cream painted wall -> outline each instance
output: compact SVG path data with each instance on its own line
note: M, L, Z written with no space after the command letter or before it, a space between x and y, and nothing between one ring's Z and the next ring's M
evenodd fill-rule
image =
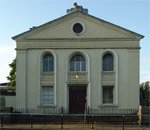
M27 99L26 92L26 88L27 84L26 77L27 79L26 70L26 51L17 51L17 55L16 66L17 66L16 69L16 107L22 108L26 108L26 97Z
M108 25L103 26L105 25L101 22L99 22L92 20L94 21L90 21L93 19L85 19L79 16L80 17L75 17L71 19L64 21L61 22L61 23L53 25L54 26L50 25L50 30L49 27L45 28L41 32L39 31L35 34L28 37L29 39L33 39L38 37L39 38L77 38L75 37L77 36L72 33L70 33L72 27L67 25L72 25L73 23L80 22L84 23L86 29L86 33L84 33L79 37L84 38L114 38L118 37L119 38L125 38L129 37L125 35L119 32L118 32L111 28L111 30ZM65 30L65 34L64 36L64 32ZM56 34L57 32L57 36Z
M54 77L53 86L56 82L56 105L45 107L58 107L64 106L64 108L68 108L68 92L67 92L69 81L66 81L66 71L68 63L66 63L66 59L70 53L76 50L77 51L85 52L88 55L90 63L87 74L91 78L81 82L75 81L74 83L80 84L87 83L88 89L88 96L90 96L88 99L88 104L90 108L113 107L127 109L135 108L138 109L139 103L139 42L140 38L136 38L135 34L132 33L106 23L94 18L75 13L75 14L64 17L61 20L55 21L40 28L32 31L24 35L17 39L17 68L16 101L16 107L27 108L31 108L44 107L38 104L39 96L39 90L38 86L41 86L41 73L39 68L40 62L39 58L42 52L48 50L53 51L56 55L56 73L54 73ZM114 99L118 100L118 105L108 106L102 106L100 103L100 94L99 90L101 85L100 79L101 75L100 69L101 65L100 58L102 54L106 49L110 49L116 53L118 57L118 79L119 80L114 80L115 84L118 81L118 91L119 97L117 98L116 93ZM85 24L85 31L82 35L78 36L74 35L71 31L71 25L76 22L81 22ZM114 78L117 79L117 70L115 67ZM113 87L116 89L116 86Z
M139 96L138 93L138 87L139 87L137 82L139 77L138 72L138 66L136 67L135 63L138 64L138 51L133 51L125 49L117 50L118 49L114 50L118 54L119 60L119 104L118 108L138 108L138 100L137 100ZM27 96L26 94L27 100L27 107L30 108L35 108L39 105L37 103L38 101L38 76L39 66L38 68L39 60L39 56L41 52L41 50L37 49L39 50L28 50L27 53ZM94 53L93 54L93 49L83 49L89 56L90 57L91 71L91 108L98 108L99 106L99 76L99 70L100 72L99 65L99 58L102 50L104 49L94 49ZM64 102L65 98L65 91L64 93L65 88L66 62L66 58L68 54L68 53L72 51L71 49L59 49L55 50L52 50L56 53L57 59L57 70L58 68L57 75L57 107L65 106ZM20 107L24 107L25 103L25 98L24 100L23 96L25 93L22 88L19 90L17 86L17 96L17 100L21 101L16 103ZM20 65L21 69L24 63L22 61L22 65ZM20 95L22 95L21 98L20 97L19 99Z

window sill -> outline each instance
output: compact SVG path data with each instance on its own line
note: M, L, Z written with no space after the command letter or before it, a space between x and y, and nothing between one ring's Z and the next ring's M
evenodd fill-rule
M42 75L53 75L55 73L53 72L41 72Z
M58 106L54 105L38 105L38 108L56 108Z
M86 71L80 71L78 72L72 71L67 72L70 74L76 75L78 73L80 75L81 75L84 74L82 75L89 73Z
M99 107L104 108L113 108L111 107L115 108L119 106L118 105L110 104L103 104L99 105Z
M102 71L102 73L115 73L115 71Z

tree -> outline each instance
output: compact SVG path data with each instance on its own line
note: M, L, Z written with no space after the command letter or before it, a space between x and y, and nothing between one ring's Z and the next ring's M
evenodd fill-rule
M7 80L9 80L9 83L8 81L7 86L15 87L16 85L16 58L12 61L11 65L10 63L9 65L11 69L9 75L8 77L7 75Z
M142 99L141 99L143 103L142 104L146 106L150 106L150 82L148 81L144 82L146 83L141 83L140 86L140 95Z

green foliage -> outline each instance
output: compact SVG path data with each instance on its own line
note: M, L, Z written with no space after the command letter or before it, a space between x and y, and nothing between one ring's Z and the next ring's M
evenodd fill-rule
M143 97L145 107L146 106L150 106L150 82L148 81L144 82L146 83L141 83L140 86L140 92Z
M7 78L9 81L10 82L6 85L8 86L15 87L16 85L16 60L15 58L11 64L9 64L9 65L11 69L8 77Z

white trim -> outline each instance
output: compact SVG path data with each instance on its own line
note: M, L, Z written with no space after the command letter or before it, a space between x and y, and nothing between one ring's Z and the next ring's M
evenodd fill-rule
M87 95L88 93L87 98L87 105L90 109L91 107L91 83L89 81L87 88L87 92L88 90Z
M40 97L41 98L40 92L41 88L40 90L41 86L41 60L43 53L47 52L51 53L54 57L54 87L53 85L54 89L54 104L52 105L57 105L57 94L56 96L57 92L57 57L54 51L47 49L45 50L43 50L40 52L39 59L38 65L39 63L38 71L38 106L39 106L43 105L41 103Z
M91 87L90 83L91 85L90 76L90 58L88 54L84 51L79 49L80 50L73 50L70 52L68 54L66 58L66 69L65 67L66 71L66 76L65 91L64 89L65 93L64 91L65 95L65 101L64 99L65 106L63 107L67 108L68 107L67 103L68 105L68 99L67 101L68 97L67 87L68 85L68 72L70 71L69 67L70 59L74 53L78 53L83 54L84 57L85 55L86 63L86 72L88 72L88 79L87 92L88 96L87 94L87 103L89 104L87 104L90 108L91 106Z
M119 101L118 94L118 88L119 90L118 85L118 55L114 50L110 49L105 49L107 50L103 50L100 55L99 66L100 70L99 75L99 104L100 106L105 104L102 103L102 84L101 80L102 76L101 78L101 74L103 71L102 72L103 63L102 65L103 61L102 62L104 53L109 52L111 52L114 56L115 58L114 59L115 65L114 72L117 74L115 75L116 77L114 89L116 97L115 102L111 105L115 105L118 106L118 101L119 103L118 99Z

